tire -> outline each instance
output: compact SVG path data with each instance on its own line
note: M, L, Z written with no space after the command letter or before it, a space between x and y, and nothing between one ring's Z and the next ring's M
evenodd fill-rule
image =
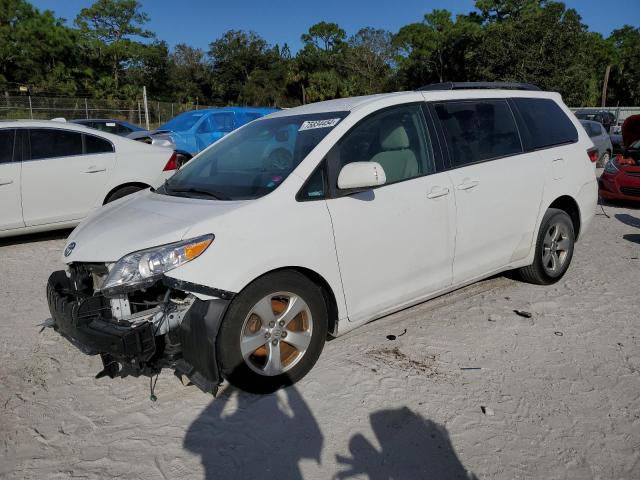
M138 186L126 186L118 189L109 196L105 202L105 204L109 203L144 189Z
M321 288L298 271L284 270L261 276L235 297L224 317L216 342L217 356L223 377L236 387L251 393L270 393L280 388L295 383L309 372L319 358L327 336L328 314ZM295 338L297 347L289 342ZM286 320L290 323L282 325Z
M598 161L598 165L597 166L601 168L604 168L610 159L611 158L611 154L607 149L602 155Z
M529 283L544 285L552 284L561 279L566 272L571 262L573 254L575 241L575 234L572 221L568 214L561 210L550 208L545 214L541 223L536 243L534 260L532 264L521 268L517 271L521 279ZM555 234L558 235L554 241Z

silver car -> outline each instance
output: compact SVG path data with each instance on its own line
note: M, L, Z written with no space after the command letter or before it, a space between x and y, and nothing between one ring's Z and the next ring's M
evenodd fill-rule
M598 150L599 158L597 165L599 167L604 167L611 157L613 150L611 139L605 128L599 122L587 120L580 120L581 123L597 149Z

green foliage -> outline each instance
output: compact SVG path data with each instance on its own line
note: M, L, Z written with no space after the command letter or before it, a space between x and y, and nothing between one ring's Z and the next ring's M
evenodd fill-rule
M255 32L230 30L211 42L207 52L181 43L172 49L145 28L149 18L137 0L98 0L80 11L72 27L49 11L38 11L26 0L0 0L0 88L16 91L18 85L27 85L30 91L74 95L81 94L110 99L137 99L144 84L153 98L198 104L244 104L274 106L289 106L339 97L408 89L435 82L452 81L527 81L561 93L570 105L592 105L600 103L605 69L612 66L607 93L609 105L640 104L640 28L627 26L614 31L608 39L588 30L576 11L554 0L476 0L472 13L454 16L448 10L432 10L416 23L404 26L396 33L367 27L350 36L336 23L318 22L301 35L303 46L294 56L287 45L271 45Z

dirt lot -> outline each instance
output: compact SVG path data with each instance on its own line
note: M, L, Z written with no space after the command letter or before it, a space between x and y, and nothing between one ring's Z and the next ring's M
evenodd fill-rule
M640 210L607 206L608 217L598 215L591 230L579 242L572 266L563 281L551 287L531 286L503 277L491 279L378 321L328 343L315 369L295 387L261 398L224 387L216 400L192 387L184 387L169 373L159 376L156 403L150 401L148 379L94 380L100 359L85 357L48 328L40 334L38 325L49 317L43 288L50 271L60 268L63 235L5 241L0 246L0 467L1 478L225 479L230 478L371 478L378 479L501 478L639 479L640 471ZM514 308L532 312L531 319L515 315Z

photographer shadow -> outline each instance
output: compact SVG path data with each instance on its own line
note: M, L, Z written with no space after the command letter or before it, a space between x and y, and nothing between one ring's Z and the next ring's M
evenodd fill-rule
M337 463L348 467L335 475L335 479L343 479L366 476L372 480L413 479L435 480L476 479L475 475L467 471L460 461L451 443L447 430L440 425L424 418L406 407L397 409L376 411L370 415L371 425L380 449L377 448L361 434L352 435L349 445L350 457L336 455Z
M300 460L310 459L320 463L323 441L323 436L318 424L299 392L293 386L268 395L261 396L249 394L229 387L206 408L190 426L184 440L184 449L200 455L206 480L234 478L267 478L302 479Z

